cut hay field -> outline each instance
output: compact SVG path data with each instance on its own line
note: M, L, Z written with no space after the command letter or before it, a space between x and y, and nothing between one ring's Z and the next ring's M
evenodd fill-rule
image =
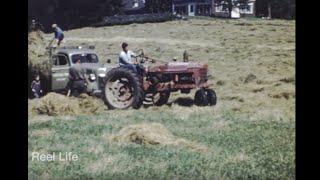
M77 29L65 32L67 45L77 45L83 43L94 45L102 62L109 58L116 64L116 57L107 55L107 53L119 53L122 41L128 42L132 50L143 48L147 55L154 58L169 61L175 57L182 59L183 50L189 51L191 61L204 62L209 63L210 83L219 98L216 107L198 107L192 104L194 92L188 95L173 93L167 106L122 110L107 111L97 114L47 116L30 113L28 119L28 170L30 179L176 179L295 179L295 21L248 19L233 20L205 18L161 23L134 24L122 26ZM79 156L79 160L72 162L55 161L51 162L32 161L31 156L32 152L46 153L73 152ZM50 39L53 34L47 34L45 38ZM33 99L29 105L36 103Z

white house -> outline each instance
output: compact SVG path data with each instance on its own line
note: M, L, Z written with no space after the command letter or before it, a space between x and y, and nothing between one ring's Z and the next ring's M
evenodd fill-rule
M229 17L228 9L226 5L226 3L218 3L217 4L215 0L172 0L172 11L179 14L190 16L212 16L210 15L219 16L224 16ZM249 0L249 1L248 5L239 7L240 8L235 8L232 12L233 17L234 16L239 16L240 18L240 15L245 16L254 16L255 14L255 0Z
M256 0L249 0L249 3L246 5L245 5L238 7L233 8L231 15L235 15L235 16L239 15L244 16L255 16L255 6ZM212 0L212 14L215 16L228 16L229 14L227 6L227 3L221 2L223 3L216 3L215 0Z
M211 15L212 4L212 0L173 0L172 3L172 11L179 14L190 16L196 16L198 15L207 16Z

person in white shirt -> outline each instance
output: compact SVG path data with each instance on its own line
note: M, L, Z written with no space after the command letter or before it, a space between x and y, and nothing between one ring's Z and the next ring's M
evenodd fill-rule
M125 41L123 44L122 42L122 47L123 51L119 53L119 64L121 67L125 67L131 69L136 73L141 75L144 71L143 68L140 67L139 64L136 59L137 55L128 49L128 45Z
M135 52L134 54L132 51L128 50L128 44L124 42L123 44L122 42L122 47L123 51L120 52L119 57L119 62L120 66L125 65L133 64L137 64L136 60L131 58L136 58Z

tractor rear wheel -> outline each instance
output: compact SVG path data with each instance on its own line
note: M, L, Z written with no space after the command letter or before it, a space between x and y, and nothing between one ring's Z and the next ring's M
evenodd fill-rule
M215 91L214 91L211 89L206 89L207 96L209 105L212 106L216 105L217 101L217 97Z
M104 86L102 96L103 94L103 99L105 103L109 109L126 109L132 107L136 109L141 106L144 98L144 93L141 82L140 77L135 73L131 70L127 68L119 67L120 68L115 68L109 71L106 76L104 80Z
M204 89L200 89L196 91L194 101L195 105L200 106L204 106L208 105L208 98L206 93Z

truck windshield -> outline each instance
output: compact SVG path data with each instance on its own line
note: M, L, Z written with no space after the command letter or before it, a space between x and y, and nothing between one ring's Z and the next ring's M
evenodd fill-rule
M76 62L77 59L80 59L81 61L81 63L96 63L100 62L98 60L98 58L96 54L76 54L71 56L73 64L75 62Z

